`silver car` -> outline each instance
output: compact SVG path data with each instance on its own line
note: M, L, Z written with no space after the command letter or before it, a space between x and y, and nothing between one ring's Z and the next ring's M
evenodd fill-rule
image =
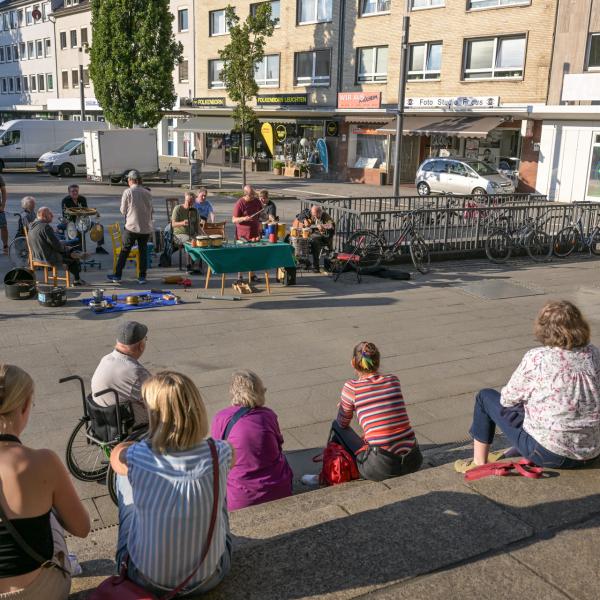
M510 194L515 193L515 186L509 178L499 173L496 169L484 162L474 159L450 158L431 158L424 161L418 169L415 182L418 194L424 196L434 193L465 195Z

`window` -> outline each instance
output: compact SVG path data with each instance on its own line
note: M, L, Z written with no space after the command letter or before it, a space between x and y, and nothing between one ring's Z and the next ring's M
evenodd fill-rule
M22 87L24 92L28 92L29 90L29 80L27 76L24 76L22 82Z
M515 5L527 5L531 4L531 0L470 0L467 4L468 9L486 8L495 7L501 7Z
M526 39L523 35L518 36L490 38L471 40L466 40L464 79L501 78L522 78L524 70Z
M433 8L436 7L445 6L445 0L411 0L411 9Z
M224 88L225 86L224 82L220 80L220 75L222 71L223 67L223 60L209 60L209 88Z
M361 0L361 7L360 12L361 16L376 14L385 13L390 11L391 0Z
M213 36L219 35L223 35L228 33L228 28L227 23L225 17L225 10L210 11L209 15L210 21L210 35Z
M8 93L7 92L7 82L5 77L3 77L0 79L1 83L1 92L4 94ZM6 142L3 137L4 145L7 145Z
M265 55L262 61L255 65L255 80L257 84L262 87L279 87L279 73L280 57L276 54L271 55Z
M7 62L11 62L12 60L12 48L9 44L9 46L5 46L5 61Z
M20 60L26 60L27 58L27 52L26 43L24 42L20 42L19 47L19 52Z
M78 44L77 43L77 30L71 30L70 33L70 47L73 48L77 48Z
M300 52L295 54L295 85L317 85L328 86L330 83L330 63L331 61L330 50L316 50L318 51Z
M88 36L88 29L84 27L85 28L81 28L80 33L80 42L82 47L85 46L89 45Z
M83 77L83 81L84 87L89 87L90 83L89 74L89 70L88 68L84 68L82 71Z
M53 91L54 89L53 74L49 73L47 74L46 75L46 89L49 91Z
M435 80L440 79L442 54L442 43L439 42L431 43L411 44L409 50L409 61L407 78L411 80Z
M63 70L61 74L62 84L62 88L64 89L68 89L69 87L69 75L68 70Z
M34 43L33 41L29 41L28 43L27 41L27 49L28 59L30 60L35 58L35 48Z
M271 0L269 3L271 7L271 18L275 23L275 27L280 27L280 0ZM267 2L258 2L250 5L251 15L256 15L256 12L259 6Z
M49 2L45 2L42 6L42 15L43 21L48 21L49 15L52 12L51 7L51 3Z
M28 26L33 24L33 19L32 12L33 8L28 6L25 10L26 25Z
M187 8L183 9L178 9L178 31L183 32L188 31L189 26L188 23L188 9Z
M67 34L65 31L61 31L60 34L60 48L64 50L65 49L67 48Z
M10 28L10 13L6 12L7 13L3 13L2 18L3 16L3 29L7 32Z
M45 57L51 57L52 55L52 47L51 38L46 38L44 41L44 53Z
M36 77L35 75L31 75L29 79L30 83L30 88L31 92L36 92L37 90Z
M187 82L189 79L189 64L188 60L182 60L179 64L178 75L178 79L180 83Z
M45 90L45 76L42 74L41 74L37 76L38 78L38 91L40 91L40 92Z
M78 88L79 86L79 73L78 69L73 69L71 72L72 83L72 87L74 88Z
M588 52L587 64L587 68L591 70L598 69L600 68L600 33L595 33L590 36Z
M43 57L44 45L43 40L36 40L36 54L37 58L41 58Z
M388 46L381 46L379 47L366 47L357 49L357 73L356 77L357 83L372 82L382 82L387 80L387 70Z
M10 14L10 23L11 29L16 29L18 25L18 21L16 11L11 11Z
M9 77L7 78L8 82L8 89L9 93L14 93L14 81L13 77Z
M332 0L298 0L298 23L301 24L332 21Z
M22 86L21 85L21 77L15 77L15 91L18 93L22 92L21 91Z
M20 45L17 44L13 45L13 59L14 61L18 61L19 59L19 46Z
M587 192L588 199L597 201L600 196L600 135L596 132L593 137L592 154L590 164Z
M24 25L24 13L23 9L19 9L18 11L17 9L17 21L18 27L23 27Z

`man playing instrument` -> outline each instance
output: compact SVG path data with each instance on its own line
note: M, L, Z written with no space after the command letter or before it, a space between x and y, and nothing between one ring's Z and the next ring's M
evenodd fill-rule
M75 223L77 218L74 214L68 212L69 209L88 208L87 198L79 193L79 184L72 184L68 186L68 195L63 198L61 204L62 215L65 220ZM103 248L104 238L97 242L96 254L108 254L108 252ZM81 244L81 233L78 232L80 242L79 247Z
M174 239L181 245L190 242L200 232L201 226L200 217L195 206L195 197L194 193L190 191L185 193L183 204L176 206L173 210L171 217L171 221ZM187 257L187 268L188 272L193 272L193 266L189 254L186 253Z
M311 228L310 243L313 260L313 272L317 273L320 272L320 255L323 248L327 248L332 251L333 238L335 227L332 218L325 212L321 206L315 205L305 209L299 213L293 223L293 227L306 228Z

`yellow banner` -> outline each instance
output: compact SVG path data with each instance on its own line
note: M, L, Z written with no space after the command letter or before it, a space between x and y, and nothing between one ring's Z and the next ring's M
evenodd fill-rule
M273 126L269 123L263 123L261 127L261 133L272 156L273 156L274 152L274 145Z

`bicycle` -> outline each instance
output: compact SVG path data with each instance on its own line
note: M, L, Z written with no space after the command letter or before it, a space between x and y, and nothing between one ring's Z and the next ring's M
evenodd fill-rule
M408 241L410 255L414 266L420 273L425 274L429 271L430 261L429 249L424 239L417 230L417 224L423 217L423 211L418 210L399 215L405 220L397 239L392 244L388 244L383 234L370 230L360 230L351 235L348 241L344 246L344 252L358 257L358 262L349 264L354 268L359 269L363 272L376 269L383 261L389 262L401 255L401 247L404 242ZM381 222L384 220L379 218L376 222Z
M504 222L504 226L497 226L489 230L485 243L485 252L490 261L500 264L505 263L510 257L513 249L525 249L530 258L537 262L545 262L550 258L553 246L551 236L538 226L542 216L537 218L527 217L523 223L513 225L511 217L503 216L498 219Z
M18 219L17 232L12 242L10 243L8 252L10 260L14 267L21 268L25 268L29 266L29 252L26 239L24 233L24 227L23 218L20 213L13 213Z
M597 223L587 236L583 229L583 217L589 206L582 209L577 221L559 231L555 236L553 242L553 251L556 256L560 258L568 257L577 248L586 248L590 254L600 256L600 227Z

